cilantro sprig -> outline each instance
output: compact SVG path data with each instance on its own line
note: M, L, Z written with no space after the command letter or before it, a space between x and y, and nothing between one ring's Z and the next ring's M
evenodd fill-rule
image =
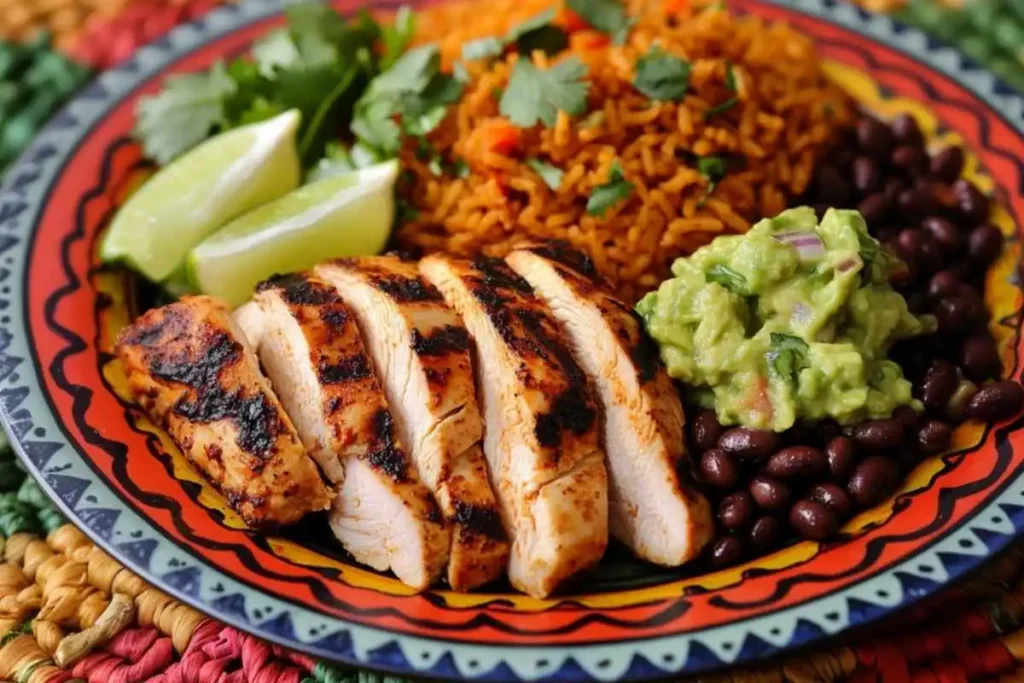
M146 156L165 165L213 134L269 118L289 109L298 109L303 116L298 138L301 156L308 166L324 156L327 143L350 120L355 103L363 89L377 74L393 65L408 45L416 26L411 10L400 10L393 26L382 27L367 12L348 20L325 4L313 3L290 6L287 11L287 28L272 32L254 44L251 55L215 63L208 71L170 77L158 94L140 99L134 136L141 142Z
M550 164L537 159L528 159L525 164L532 170L539 175L548 187L552 190L558 190L561 186L564 174L562 170Z
M520 54L528 56L534 51L539 50L553 56L568 47L568 36L564 30L552 23L555 16L554 9L549 9L513 27L502 37L489 36L469 41L462 46L461 58L465 61L470 61L495 58L501 56L507 48L514 46Z
M499 104L500 113L521 128L531 127L539 122L549 127L554 126L559 110L572 115L582 115L586 109L589 84L586 80L587 67L575 56L564 60L545 70L537 67L525 56L517 61Z
M772 332L770 336L770 349L766 354L766 359L773 374L778 377L788 381L796 381L799 371L807 366L807 359L806 355L810 346L802 339L796 336Z
M613 43L617 45L624 44L634 23L633 19L627 15L626 9L621 0L567 0L568 7L593 28L612 37Z

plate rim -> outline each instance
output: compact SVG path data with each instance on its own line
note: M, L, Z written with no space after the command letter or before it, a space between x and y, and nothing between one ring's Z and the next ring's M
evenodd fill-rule
M17 422L14 407L0 400L0 418L22 463L65 516L98 546L153 585L212 618L259 637L330 660L397 674L451 678L431 671L446 654L463 679L506 681L537 680L631 680L708 670L816 643L843 630L860 627L935 593L992 557L1023 532L1019 526L992 542L981 543L984 553L971 555L928 588L909 594L898 586L900 599L855 622L851 619L833 631L800 636L792 628L785 644L768 643L768 650L744 656L743 642L730 654L710 642L741 624L772 619L798 621L807 610L825 611L830 601L846 601L846 594L873 585L888 587L903 566L970 531L969 520L996 507L1009 492L1019 501L1024 489L1024 472L1006 482L1003 490L947 535L892 566L835 593L806 601L781 611L691 633L588 646L538 646L455 643L439 638L395 633L333 617L352 639L351 658L287 637L253 622L245 623L166 582L114 548L116 542L105 540L56 492L30 458L24 440L11 425ZM96 77L48 123L7 174L0 197L0 226L19 241L6 249L21 253L21 270L12 268L12 275L27 277L31 239L60 172L109 107L148 82L155 72L210 41L281 12L284 4L275 0L249 0L220 7L198 21L175 28L170 34L140 49L131 58ZM1024 137L1024 98L962 54L892 19L830 0L758 0L824 20L884 44L958 81ZM78 452L41 381L44 371L29 345L30 314L26 304L27 290L21 282L10 297L9 322L0 326L0 355L16 342L30 351L32 376L25 378L46 409L43 421L29 409L31 426L46 424L62 448ZM637 652L636 643L668 642L674 652L684 651L676 666L667 668ZM631 666L635 656L643 657L657 673L620 677L621 670ZM122 502L152 535L169 543L162 529ZM549 672L516 660L523 657L558 659ZM714 658L693 664L689 643L700 642ZM203 569L229 584L238 583L210 564ZM1018 420L997 430L1003 439L1020 428ZM374 661L373 651L395 646L385 661ZM40 196L26 202L22 197L33 185L41 189ZM600 659L615 657L618 665L611 669L600 666ZM421 660L408 653L432 652L430 660ZM286 601L290 610L307 609ZM471 659L487 664L470 667ZM744 640L755 632L744 628Z

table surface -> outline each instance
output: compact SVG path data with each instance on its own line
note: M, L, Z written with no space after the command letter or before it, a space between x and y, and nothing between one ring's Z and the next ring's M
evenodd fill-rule
M191 683L401 683L401 679L338 667L271 646L210 619L153 588L108 557L62 517L22 469L9 448L0 449L0 681L47 683L80 680L92 683ZM759 683L867 682L950 683L973 681L1024 681L1024 542L1006 552L968 580L869 631L853 633L826 647L699 680ZM125 59L141 44L158 37L177 24L203 14L224 0L0 0L0 169L11 163L52 113L99 70ZM1024 91L1024 0L861 0L870 11L885 11L956 46L974 60L985 64L1010 85Z

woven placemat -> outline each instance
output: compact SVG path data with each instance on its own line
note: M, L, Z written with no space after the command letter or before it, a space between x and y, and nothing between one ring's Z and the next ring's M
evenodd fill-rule
M338 667L270 645L206 617L151 586L113 560L64 519L22 469L6 444L0 447L0 682L51 683L80 680L96 683L401 683L402 679ZM970 681L1024 682L1024 544L1018 544L937 599L911 609L873 629L848 636L840 644L744 669L699 678L703 682L806 683L845 681L852 683L966 683ZM0 0L0 171L16 157L50 115L96 72L126 58L141 44L157 38L178 23L203 14L222 0ZM874 11L893 11L898 17L958 46L976 60L985 63L1010 84L1024 89L1024 0L860 0Z

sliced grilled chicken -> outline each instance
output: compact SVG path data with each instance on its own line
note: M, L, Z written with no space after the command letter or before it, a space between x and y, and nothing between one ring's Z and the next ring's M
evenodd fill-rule
M603 439L609 475L609 523L611 532L640 558L662 565L677 566L695 558L712 537L713 525L708 501L680 475L679 466L684 454L684 416L680 399L658 359L657 350L643 332L639 321L628 306L613 297L587 257L561 241L516 250L505 259L548 305L569 340L575 357L591 379L603 411Z
M454 590L470 590L501 576L507 564L509 550L480 443L483 427L475 392L468 333L458 316L444 301L437 289L420 278L416 264L391 255L371 258L344 259L316 267L316 274L336 287L355 316L393 412L401 441L406 444L424 482L431 488L452 531L447 579Z
M292 423L260 371L257 361L225 304L210 297L186 297L175 303L149 311L120 333L116 348L124 367L132 394L157 423L161 424L195 466L222 492L248 525L255 527L291 524L310 512L329 508L332 496L301 442Z
M446 563L449 540L439 509L397 437L387 401L366 354L355 320L331 284L308 274L277 276L259 285L252 303L236 312L236 320L245 327L282 402L294 420L304 444L339 490L329 518L332 530L345 548L359 561L379 570L391 569L402 582L421 590L437 579Z
M501 260L456 261L434 256L422 260L420 270L462 317L475 342L478 386L485 420L484 450L498 497L504 523L512 539L509 579L516 588L537 597L545 597L566 579L598 562L607 545L607 475L597 433L598 411L585 376L572 357L546 305L534 296L530 287Z

